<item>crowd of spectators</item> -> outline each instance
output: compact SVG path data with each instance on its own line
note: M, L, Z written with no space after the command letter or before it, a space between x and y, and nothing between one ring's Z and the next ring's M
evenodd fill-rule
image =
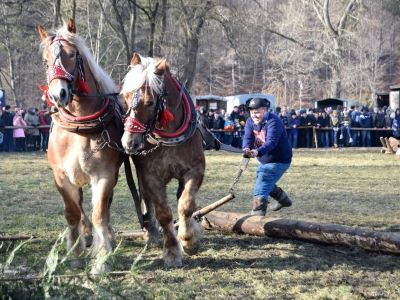
M38 127L51 124L51 117L47 116L48 108L44 103L40 112L35 106L30 106L27 111L25 108L15 107L13 111L11 111L11 107L6 104L4 108L0 108L0 152L31 152L40 150L46 152L47 150L49 135L49 127ZM13 128L5 128L7 127L15 127ZM30 128L24 128L28 126Z
M330 107L322 109L314 109L288 110L287 106L277 107L275 112L269 109L269 112L278 115L287 129L288 137L293 148L309 148L314 147L316 142L319 148L338 147L381 147L380 137L392 137L400 138L400 131L397 130L400 119L400 109L393 110L384 106L371 109L364 106L352 106L349 108L339 105L335 110ZM217 139L226 144L241 148L242 140L242 133L248 114L244 106L235 106L232 112L228 114L225 109L215 110L211 109L208 111L203 107L198 108L204 123L214 134ZM313 131L314 126L316 130L316 137L314 140Z
M400 139L400 132L398 128L400 121L400 109L393 110L386 107L376 107L372 109L362 106L343 107L339 105L335 110L330 107L322 109L314 109L290 110L285 106L276 108L276 112L269 108L269 113L273 113L279 116L287 129L288 137L293 148L312 148L316 142L318 147L322 148L335 147L381 147L380 137L394 137ZM8 104L0 112L0 152L47 151L49 128L39 128L40 125L51 125L51 118L47 115L48 107L44 104L41 111L32 106L27 109L15 107L13 112ZM203 107L198 108L200 117L204 123L222 143L238 148L242 148L242 136L245 123L249 116L245 106L235 106L229 114L225 109L215 110L211 109L208 111ZM18 127L31 126L35 128L23 128L5 129L5 125ZM316 127L316 140L313 139L313 127Z

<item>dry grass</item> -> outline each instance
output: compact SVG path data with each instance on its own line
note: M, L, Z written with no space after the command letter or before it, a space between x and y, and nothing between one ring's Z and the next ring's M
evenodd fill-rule
M114 270L126 272L111 275L97 280L86 276L75 278L59 278L52 283L51 297L59 299L95 299L99 298L132 299L361 299L400 299L400 286L399 257L369 252L360 249L341 246L324 246L292 240L221 233L213 231L205 235L200 253L192 257L184 256L184 268L171 270L164 268L160 248L147 249L140 258L133 273L128 272L145 245L142 240L120 239L121 244L115 254ZM329 223L383 231L400 232L398 185L400 156L380 154L378 149L358 151L352 149L334 150L313 150L295 150L292 166L279 183L291 197L294 203L292 207L278 212L268 212L269 216L323 223ZM14 272L13 276L42 275L45 259L60 233L66 229L62 201L53 184L52 174L43 153L22 154L2 154L0 174L0 235L14 235L33 234L36 238L22 246L16 253L6 279L12 277L9 272ZM203 207L227 195L238 168L241 159L238 155L215 151L207 152L207 176L198 197L198 204ZM117 186L112 211L112 220L116 231L139 228L132 200L129 194L122 170L121 179ZM252 160L236 188L236 198L218 210L247 213L251 207L256 161ZM1 281L0 299L40 299L44 297L43 291L44 281ZM0 249L2 267L18 242L2 242ZM177 183L172 181L168 189L171 207L176 211L175 191ZM60 265L55 274L68 275L78 271ZM90 212L90 189L85 187L85 209ZM65 257L64 243L60 247L60 258Z

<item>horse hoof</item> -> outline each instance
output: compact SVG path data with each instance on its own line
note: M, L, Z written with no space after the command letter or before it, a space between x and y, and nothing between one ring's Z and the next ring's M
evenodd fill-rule
M99 275L104 274L111 271L112 269L110 265L106 263L101 264L97 263L98 264L93 265L91 269L91 274L95 275Z
M197 241L189 247L186 245L187 246L182 245L183 249L183 251L187 254L191 256L197 254L199 252L200 246L200 241Z
M165 268L181 268L183 266L182 261L180 258L175 258L177 259L166 259L164 260L164 264Z
M70 266L71 268L84 269L86 267L86 263L84 259L75 259L70 262Z
M88 248L92 246L93 240L93 235L90 234L90 235L85 236L86 246Z

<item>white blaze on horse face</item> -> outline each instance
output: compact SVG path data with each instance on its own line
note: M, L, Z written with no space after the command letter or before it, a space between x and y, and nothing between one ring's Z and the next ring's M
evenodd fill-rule
M136 152L144 147L142 143L143 134L136 134L125 131L121 139L121 143L123 148L127 154L133 154L138 153Z
M58 108L65 107L68 103L69 97L70 99L68 83L66 80L57 79L53 79L49 85L48 95L50 99L55 105Z

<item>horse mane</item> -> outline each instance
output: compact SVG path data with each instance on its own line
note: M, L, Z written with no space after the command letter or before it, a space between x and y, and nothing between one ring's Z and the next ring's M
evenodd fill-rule
M161 60L150 57L144 57L140 56L141 62L134 66L130 66L130 70L124 78L123 81L123 86L120 93L122 94L134 91L140 89L145 82L149 85L150 89L158 94L161 94L163 89L163 80L162 76L155 74L157 67ZM166 72L169 73L168 67Z
M45 39L41 43L40 48L42 52L45 48L49 47L53 37L57 36L61 36L70 43L74 45L87 62L97 84L99 88L99 93L115 93L117 89L115 84L113 80L96 62L87 46L85 42L81 37L76 34L72 33L67 30L67 24L64 24L64 26L57 30L56 33L49 33L49 37Z

